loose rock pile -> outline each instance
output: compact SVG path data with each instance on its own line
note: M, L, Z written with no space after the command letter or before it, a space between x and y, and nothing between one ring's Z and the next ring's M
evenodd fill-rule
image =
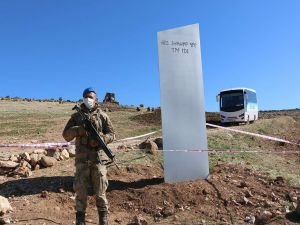
M44 149L36 149L31 152L26 152L16 155L12 154L7 161L0 161L0 175L4 175L18 177L28 177L32 175L32 170L37 170L41 168L45 168L53 166L59 161L63 161L75 156L75 149L73 145L67 148L61 148L63 147Z

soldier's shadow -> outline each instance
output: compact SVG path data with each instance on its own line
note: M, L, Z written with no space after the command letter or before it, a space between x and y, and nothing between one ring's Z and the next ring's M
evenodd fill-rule
M0 195L5 197L18 196L32 195L37 194L41 194L43 191L59 193L63 191L68 192L74 192L73 187L74 176L55 176L53 177L44 177L28 178L12 180L0 184ZM109 186L107 191L110 192L115 190L138 189L151 185L155 185L160 184L164 182L163 178L150 178L148 179L143 179L135 181L129 182L120 181L116 180L109 180ZM89 194L92 195L92 189L90 188Z

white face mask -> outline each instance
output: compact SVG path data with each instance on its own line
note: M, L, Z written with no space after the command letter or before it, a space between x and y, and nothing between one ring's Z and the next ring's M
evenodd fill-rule
M84 97L83 102L88 109L90 110L94 107L95 103L94 99L89 98L85 98Z

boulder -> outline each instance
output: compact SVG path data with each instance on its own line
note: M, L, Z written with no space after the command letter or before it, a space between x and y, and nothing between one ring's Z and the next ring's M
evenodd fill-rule
M27 167L19 167L15 169L12 174L16 176L25 177L27 177L32 176L32 172L31 169L30 169Z
M29 162L23 160L23 161L20 162L19 167L26 168L27 166L30 170L31 168L31 166Z
M30 156L28 152L25 152L21 155L22 159L23 159L28 162L31 160Z
M50 148L48 149L47 150L47 156L51 157L55 157L53 156L57 153L55 152L59 152L59 149L57 148Z
M61 156L61 155L60 151L56 151L56 153L55 151L52 157L56 159L58 161L62 160L60 156Z
M0 168L11 168L11 169L15 168L20 164L12 161L0 161Z
M70 158L69 153L66 149L63 149L60 155L60 157L63 159L61 160L66 160Z
M159 149L162 149L163 147L163 139L161 138L157 138L155 139L154 140L154 141L157 145Z
M75 157L76 152L75 149L76 149L75 145L69 145L67 149L68 152L70 157Z
M9 157L9 160L14 162L18 162L18 156L12 155Z
M39 161L39 157L38 153L33 153L30 155L31 159L30 162L31 166L35 167L36 165L36 163L37 165Z
M153 154L153 155L157 153L158 148L157 144L153 141L149 140L145 140L147 141L142 142L139 146L140 149L146 149L148 153Z
M46 156L43 154L38 154L38 161L40 161L43 156Z
M42 160L40 161L42 166L47 167L51 167L57 163L57 161L54 157L44 156L40 159Z
M39 170L40 169L40 165L38 163L34 168L34 170Z

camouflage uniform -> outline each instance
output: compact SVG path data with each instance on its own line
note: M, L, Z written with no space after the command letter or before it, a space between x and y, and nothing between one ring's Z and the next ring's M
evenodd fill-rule
M108 204L106 196L106 192L108 185L107 173L106 166L101 164L102 151L96 140L85 134L79 134L83 126L79 113L77 112L72 115L63 132L63 136L66 141L70 141L76 137L76 142L75 140L76 147L75 166L76 168L74 185L74 189L76 193L76 210L80 212L85 212L87 206L88 184L91 183L96 197L96 205L99 212L107 212L108 208ZM97 107L90 113L82 103L81 107L82 111L91 118L100 135L107 144L113 141L115 137L113 126L108 116Z

